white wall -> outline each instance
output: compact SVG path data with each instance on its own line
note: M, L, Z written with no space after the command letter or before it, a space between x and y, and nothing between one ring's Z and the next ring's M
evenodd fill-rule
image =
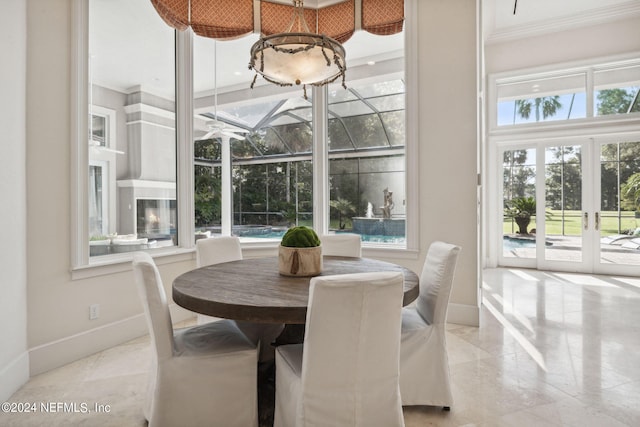
M0 154L2 165L0 169L0 197L2 205L0 212L0 222L2 229L3 243L0 247L0 289L2 293L0 300L0 336L2 340L0 347L0 401L4 401L29 379L29 360L27 350L27 277L26 250L26 185L25 146L26 34L26 0L0 0L0 48L3 58L0 71Z
M426 248L433 240L441 240L462 246L452 292L449 318L451 322L477 325L479 320L478 295L479 278L477 272L478 259L477 246L477 134L477 45L476 0L418 0L418 19L420 32L418 36L419 66L419 127L421 262L426 252Z
M640 18L636 15L630 18L607 23L576 28L559 32L505 41L498 43L489 43L485 48L485 65L487 74L516 70L531 67L546 66L561 63L566 63L604 57L616 56L640 51Z
M73 280L70 272L71 232L70 130L71 56L71 0L49 0L28 2L28 87L27 96L29 121L27 142L28 216L27 220L28 264L28 333L32 375L55 367L144 333L147 329L130 270L90 278ZM420 231L420 252L418 260L389 260L404 264L415 271L420 271L429 243L438 239L458 244L463 247L451 301L457 310L450 311L450 320L474 324L478 323L476 228L476 44L475 0L417 1L421 34L419 38L420 62L418 71L420 96L419 110L421 226ZM168 296L173 278L196 265L191 258L183 261L159 265ZM87 308L94 303L100 304L100 319L89 320ZM456 170L450 167L451 160L456 162ZM444 200L447 209L440 209Z
M28 344L30 351L31 375L36 374L146 333L146 325L132 275L129 271L73 281L70 269L71 237L70 145L72 140L70 124L71 118L71 0L28 1L28 33L27 114L29 118L27 140L28 217L27 221L28 283ZM169 296L171 281L176 275L195 266L192 261L160 266ZM91 304L100 304L100 318L89 321L88 311Z

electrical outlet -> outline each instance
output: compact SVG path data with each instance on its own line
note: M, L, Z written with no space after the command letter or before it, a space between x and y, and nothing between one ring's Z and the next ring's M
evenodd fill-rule
M99 304L93 304L89 306L89 319L92 320L97 319L99 316Z

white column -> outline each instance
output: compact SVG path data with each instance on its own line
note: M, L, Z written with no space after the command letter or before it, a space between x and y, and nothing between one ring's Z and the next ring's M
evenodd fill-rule
M222 230L221 231L223 236L230 236L232 232L232 225L233 221L232 214L232 194L231 171L231 164L230 139L227 135L221 137L221 221Z

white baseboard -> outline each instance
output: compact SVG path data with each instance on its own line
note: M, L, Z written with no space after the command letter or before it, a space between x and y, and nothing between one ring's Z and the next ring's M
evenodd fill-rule
M108 324L45 344L29 349L30 376L39 374L60 367L77 360L147 334L148 330L144 314L137 315ZM171 303L170 308L173 323L181 322L195 315Z
M0 401L3 402L7 401L14 393L28 381L29 377L29 354L26 350L3 368L0 372Z
M469 326L479 326L479 318L480 312L479 307L475 306L460 304L450 303L448 309L447 319L447 323L451 323Z
M0 397L9 397L27 381L29 374L33 376L65 365L82 358L139 337L148 333L146 322L143 313L119 321L35 347L26 352L5 368L0 374ZM448 313L448 322L458 324L472 326L479 326L479 308L474 306L450 303ZM173 322L177 323L192 318L194 314L173 304L170 307Z

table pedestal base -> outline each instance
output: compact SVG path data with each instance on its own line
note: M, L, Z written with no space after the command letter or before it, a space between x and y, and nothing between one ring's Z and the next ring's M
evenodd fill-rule
M275 366L275 359L258 363L258 400L259 422L259 427L273 427L275 403L275 377L276 373ZM280 335L276 339L272 345L276 347L282 345L303 343L305 330L305 324L286 324Z
M303 343L304 339L305 329L305 324L285 324L284 328L281 333L276 339L273 345L277 347L277 346L290 344L298 344Z
M269 360L271 361L260 362L258 365L258 423L259 427L273 427L275 403L275 360Z

